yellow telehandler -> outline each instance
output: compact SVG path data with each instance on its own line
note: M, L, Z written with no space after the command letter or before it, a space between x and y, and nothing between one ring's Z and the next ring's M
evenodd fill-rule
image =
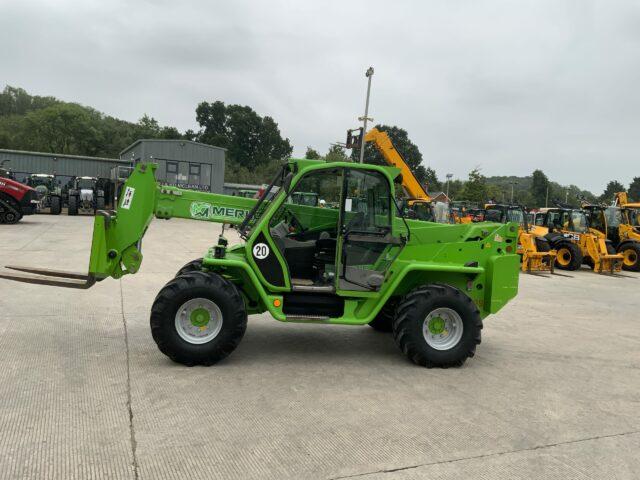
M556 250L552 249L547 239L543 237L537 237L533 235L527 218L527 214L523 206L518 205L496 204L485 204L484 221L505 223L510 222L518 222L520 226L518 233L518 239L517 252L521 257L521 270L528 273L539 271L545 271L553 273L557 254Z
M591 231L596 235L610 242L617 252L623 256L622 269L630 271L640 271L640 203L629 203L626 192L617 192L615 198L614 205L610 206L596 205L586 203L582 205L587 214Z
M588 265L597 273L613 273L621 271L623 256L617 253L610 241L596 234L590 230L587 216L584 210L558 204L555 208L543 208L536 212L531 232L536 238L546 238L551 247L557 250L556 265L559 269L574 271L579 269L583 263Z

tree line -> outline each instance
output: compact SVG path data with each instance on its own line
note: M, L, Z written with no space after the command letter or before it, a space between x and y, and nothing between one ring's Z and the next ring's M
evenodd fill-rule
M227 148L226 181L242 183L264 183L272 178L282 161L291 155L293 148L288 138L283 137L276 120L269 116L261 116L248 106L203 101L196 106L195 115L199 129L182 132L171 126L163 126L155 119L145 114L136 122L129 122L107 115L87 106L60 100L54 97L31 95L22 88L6 86L0 94L0 148L116 158L122 150L138 139L184 139ZM434 169L423 166L423 157L418 146L411 141L406 130L396 126L376 125L378 129L386 132L417 178L431 192L448 190L450 198L478 203L489 201L509 202L513 190L513 201L537 208L556 200L574 202L579 196L591 201L611 202L614 192L627 190L631 198L640 201L640 177L635 177L627 189L616 179L609 182L604 192L598 196L572 185L563 186L551 181L541 170L536 170L528 177L486 177L478 166L472 169L465 180L452 179L447 182L439 179ZM359 150L353 149L350 154L339 144L334 144L322 155L312 147L307 147L306 158L323 158L328 161L351 161L359 159ZM366 144L365 149L365 162L384 165L384 159L372 145Z

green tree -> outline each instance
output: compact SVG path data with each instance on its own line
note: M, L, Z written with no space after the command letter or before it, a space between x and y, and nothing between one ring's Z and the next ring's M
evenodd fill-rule
M449 181L449 193L448 195L451 200L461 200L460 194L461 194L464 188L464 182L459 179L453 179ZM447 188L445 183L444 190L446 194Z
M227 148L229 160L240 166L250 169L275 159L284 159L291 155L292 148L288 139L283 139L276 122L270 116L260 117L251 107L238 105L225 105L221 100L212 103L204 102L200 103L196 109L196 118L201 128L198 138L200 142Z
M144 115L135 126L133 130L135 140L140 139L152 139L156 138L163 139L182 139L183 137L175 127L161 127L156 119L145 114Z
M634 177L632 181L629 186L628 195L632 201L639 202L640 202L640 177Z
M479 167L475 167L469 174L468 180L465 184L461 195L462 199L480 204L485 202L488 194L487 190L486 177L481 174Z
M32 111L44 108L57 104L61 102L53 97L30 96L24 89L6 85L0 96L0 116L15 115L24 115Z
M615 193L620 192L626 191L623 184L615 180L611 180L613 181L608 182L606 189L600 197L600 201L608 204L613 202Z
M321 157L319 153L314 149L312 147L308 146L305 154L305 158L308 159L321 159Z
M376 128L387 133L396 149L400 154L420 183L425 184L427 173L425 167L421 164L423 159L422 155L418 147L409 139L407 131L396 126L380 125L376 125ZM364 160L367 163L382 165L387 165L383 157L372 144L368 142L365 147ZM354 161L358 160L360 153L358 148L353 148L351 156Z
M235 163L227 163L225 170L225 181L227 182L253 184L258 185L269 183L280 169L282 164L282 160L272 160L254 168L250 169Z
M327 153L324 158L326 162L349 161L349 159L343 147L339 146L341 145L333 144L329 149Z
M546 175L542 171L537 169L533 171L532 178L531 195L534 205L530 205L533 207L545 207L546 205L548 191L549 185L549 181Z
M97 125L99 118L96 112L76 104L63 103L50 106L43 109L31 111L24 118L24 126L21 136L21 141L36 150L67 154L83 154L96 155L100 149L101 134Z
M438 179L435 170L428 166L425 170L425 177L424 182L429 192L433 192L440 191L442 187L441 183Z
M52 97L32 96L22 89L8 86L0 93L0 147L7 148L50 151L56 153L65 153L111 157L116 157L122 149L140 138L160 138L173 139L186 138L174 127L161 127L156 120L146 115L137 123L127 122L101 113L92 108L73 103L63 102Z

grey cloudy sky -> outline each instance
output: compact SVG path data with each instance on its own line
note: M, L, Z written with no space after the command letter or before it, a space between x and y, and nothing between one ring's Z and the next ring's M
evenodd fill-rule
M261 115L272 115L295 147L294 154L302 155L308 144L324 153L331 142L344 141L346 128L355 127L363 109L366 66L376 67L370 112L377 122L402 126L421 149L427 166L435 168L441 178L449 171L461 179L477 164L486 175L526 175L539 166L553 181L576 184L600 194L610 178L626 183L640 174L640 1L542 1L279 1L174 1L0 0L0 82L22 87L35 94L50 95L92 106L108 114L134 121L146 113L181 130L196 128L194 108L203 99L250 105Z

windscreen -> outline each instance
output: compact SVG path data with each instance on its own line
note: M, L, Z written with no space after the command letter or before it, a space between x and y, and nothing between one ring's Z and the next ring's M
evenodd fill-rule
M248 213L243 222L238 228L238 232L241 237L246 240L249 236L254 227L258 222L260 218L270 204L272 200L282 187L285 180L290 170L289 165L285 164L280 170L269 185L264 191L256 204L250 212Z
M82 179L82 178L77 180L77 188L80 189L93 189L95 182L95 180L91 179Z
M586 216L584 212L577 210L573 210L570 215L571 217L571 222L573 226L573 231L577 232L584 233L588 231L588 225Z
M621 221L622 213L620 208L616 207L609 207L604 211L608 228L616 228L620 225Z
M509 222L516 222L520 224L524 224L524 217L523 213L521 209L508 209L507 212L506 221Z

